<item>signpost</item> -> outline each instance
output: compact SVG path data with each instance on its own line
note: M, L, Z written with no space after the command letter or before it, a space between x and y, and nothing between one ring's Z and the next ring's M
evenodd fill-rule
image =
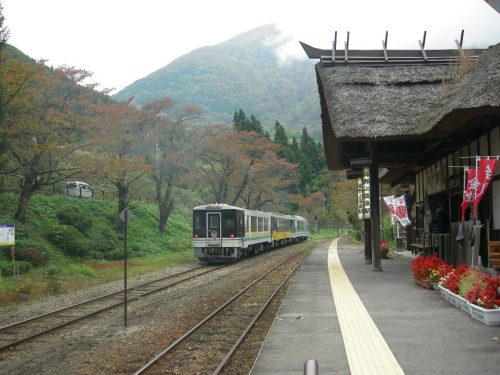
M10 256L13 263L13 276L16 276L15 257L15 224L0 224L0 246L10 246Z
M128 220L133 218L133 213L126 208L120 212L119 217L124 223L124 325L127 329L127 261L128 257L127 246L127 234Z

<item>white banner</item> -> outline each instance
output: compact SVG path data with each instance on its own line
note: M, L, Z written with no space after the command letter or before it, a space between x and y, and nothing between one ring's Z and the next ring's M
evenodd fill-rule
M389 209L391 216L397 219L402 226L405 227L411 224L411 222L408 217L408 213L404 196L396 197L393 195L385 197L384 196L384 200Z

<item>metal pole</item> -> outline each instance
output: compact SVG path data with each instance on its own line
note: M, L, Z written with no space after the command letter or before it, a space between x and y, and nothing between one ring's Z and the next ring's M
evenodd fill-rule
M127 260L128 256L127 251L127 238L128 216L128 209L125 209L124 214L124 324L127 329Z
M319 375L319 366L317 361L312 359L308 360L307 360L304 365L304 375Z

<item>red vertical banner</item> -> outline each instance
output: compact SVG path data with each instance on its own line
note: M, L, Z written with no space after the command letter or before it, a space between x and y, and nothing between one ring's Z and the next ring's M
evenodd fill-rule
M465 212L470 205L473 204L478 185L478 182L476 176L476 168L470 168L466 170L466 185L463 196L463 201L461 204L461 220L464 221L465 219Z
M494 159L479 159L478 163L477 174L477 184L475 197L474 202L473 217L477 219L477 206L484 195L492 180L497 164L498 160Z

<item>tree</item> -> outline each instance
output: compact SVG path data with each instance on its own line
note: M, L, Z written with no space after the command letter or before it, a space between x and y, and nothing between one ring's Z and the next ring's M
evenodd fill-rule
M260 135L264 135L264 131L262 126L259 120L252 114L248 120L245 113L241 108L237 113L236 110L233 119L233 125L235 130L240 131L255 131Z
M83 85L83 81L91 76L88 72L70 67L61 67L54 70L48 69L44 64L9 60L3 67L2 81L4 90L5 118L0 131L0 138L6 139L6 150L12 165L12 170L22 179L22 189L15 218L25 223L29 202L33 194L42 187L76 176L80 172L73 159L78 159L78 152L88 145L92 131L86 120L88 103L98 96L92 89L94 85Z
M3 125L4 115L4 85L4 64L3 53L9 34L8 29L4 25L5 18L3 14L3 6L0 2L0 78L0 125L4 126ZM7 147L6 146L7 141L4 135L0 139L0 171L6 163L6 162L2 157L6 151Z
M101 125L99 141L95 146L94 160L100 175L108 179L115 188L118 196L118 214L129 206L131 187L152 169L146 164L144 154L144 139L149 130L141 117L141 112L132 107L129 101L94 106L95 115ZM119 220L117 228L118 233L123 231L123 223Z
M203 185L208 186L214 201L236 205L241 199L246 207L260 209L264 204L273 200L273 195L277 190L282 189L291 181L290 175L293 171L293 167L283 159L279 159L276 153L280 148L264 137L259 135L255 132L236 132L227 127L221 126L207 128L201 138L200 153L199 157L201 164L200 168L203 178Z
M159 210L159 231L161 235L165 234L169 217L175 206L174 189L182 184L183 178L193 164L193 155L191 144L193 129L186 128L186 123L199 117L202 111L197 107L186 105L169 119L167 111L175 108L172 99L167 98L149 104L143 107L144 116L151 130L151 137L145 139L148 145L146 151L148 164L153 168L152 178L155 185L156 198Z

